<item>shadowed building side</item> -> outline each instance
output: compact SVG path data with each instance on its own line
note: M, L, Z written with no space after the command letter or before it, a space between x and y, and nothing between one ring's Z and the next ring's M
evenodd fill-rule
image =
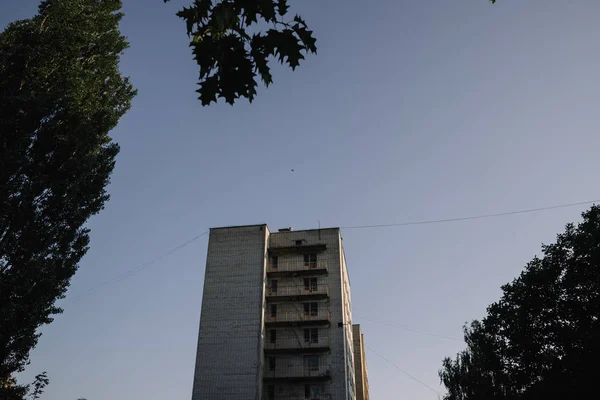
M353 333L354 359L355 370L356 392L356 400L369 400L368 374L364 347L364 336L361 331L360 325L352 325Z

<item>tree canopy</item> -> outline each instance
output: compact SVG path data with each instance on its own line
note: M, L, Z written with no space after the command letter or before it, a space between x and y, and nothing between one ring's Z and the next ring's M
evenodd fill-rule
M84 225L90 216L99 212L109 197L106 190L119 148L109 136L109 132L128 109L135 92L128 80L118 72L119 56L129 46L117 27L122 16L120 0L43 0L34 18L11 23L0 35L0 399L27 389L14 384L10 376L23 370L29 359L29 352L37 344L39 327L52 321L54 315L62 311L54 302L63 297L82 257L87 252L89 241L88 230ZM31 393L38 393L44 387L36 379Z
M594 392L594 379L597 375L597 362L600 356L600 261L600 206L594 206L583 214L583 221L577 225L568 223L564 232L558 235L555 243L542 246L542 257L533 259L518 278L502 287L503 294L500 300L488 307L486 317L465 327L465 340L468 347L454 359L446 358L439 374L448 391L445 400L523 400L549 398L585 398Z
M208 105L220 98L231 104L237 99L243 97L252 101L256 95L257 77L267 86L273 82L269 60L273 56L293 69L298 66L306 53L317 53L316 40L304 20L297 14L290 20L288 16L289 8L288 0L194 0L193 4L182 9L177 15L185 21L194 57L199 67L199 99L203 105Z

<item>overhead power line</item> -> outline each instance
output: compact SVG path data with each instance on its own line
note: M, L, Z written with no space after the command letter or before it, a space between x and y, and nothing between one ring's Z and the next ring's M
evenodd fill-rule
M442 396L442 394L438 391L425 383L404 370L394 363L373 349L366 345L365 346L366 348L400 371L407 376L417 382L430 390L440 396Z
M600 200L590 200L581 202L557 205L552 206L529 209L505 212L491 214L487 214L443 219L416 221L384 224L368 225L364 225L340 227L340 229L356 229L375 228L392 227L416 225L434 224L441 223L488 218L536 212L547 210L577 206L595 203L600 203Z
M133 269L127 271L91 288L86 292L69 300L70 301L75 301L91 295L101 288L108 285L117 283L151 266L166 257L174 253L199 239L201 237L209 233L209 231L206 231L198 235L167 251Z
M427 332L420 330L412 328L406 326L396 325L373 319L365 319L364 322L374 322L386 326L405 330L411 332L429 336L441 338L450 340L463 342L463 340L459 338L444 335L435 333Z
M554 209L570 207L595 203L600 203L600 200L590 200L574 203L566 204L530 209L490 214L432 220L405 222L385 224L350 226L342 227L339 229L353 229L376 228L417 225L431 224L496 217L535 212ZM111 279L91 288L83 294L68 300L66 302L75 301L88 296L94 293L99 289L108 285L117 283L147 268L169 255L174 253L210 232L206 231L171 249L134 269L127 271ZM425 334L424 332L418 332Z

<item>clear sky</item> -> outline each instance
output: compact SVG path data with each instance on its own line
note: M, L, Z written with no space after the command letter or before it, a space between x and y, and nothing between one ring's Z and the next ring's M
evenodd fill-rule
M266 223L273 229L290 226L301 228L379 224L503 212L600 198L598 185L600 129L599 0L501 0L494 7L485 0L364 0L290 1L292 12L299 12L315 32L319 51L294 72L279 67L274 73L275 85L260 92L254 103L222 104L203 109L195 96L197 68L189 52L184 24L173 15L179 7L192 0L178 0L166 5L160 0L125 0L122 30L132 43L122 60L123 73L130 75L139 92L131 110L112 133L122 147L109 190L113 198L102 213L90 221L92 245L73 281L62 314L44 330L24 379L46 370L52 380L42 400L190 399L206 252L206 236L145 270L82 299L70 301L96 285L126 272L214 226ZM362 324L367 345L441 393L437 373L443 357L456 354L463 343L408 330L461 338L462 323L483 316L487 305L499 298L501 285L511 280L569 221L577 220L585 206L481 220L379 229L342 230L351 279L354 322ZM368 351L367 358L373 400L434 400L437 395ZM0 25L34 14L38 0L0 1Z

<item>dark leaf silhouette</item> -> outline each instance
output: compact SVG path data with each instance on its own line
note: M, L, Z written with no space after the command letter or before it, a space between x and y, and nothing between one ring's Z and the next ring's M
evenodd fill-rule
M289 7L287 0L222 0L214 2L210 0L195 0L193 4L180 10L177 15L185 21L194 57L199 67L199 99L203 105L208 105L223 97L227 103L233 104L238 99L243 97L252 102L257 92L257 77L268 87L273 81L269 62L272 57L294 69L299 66L307 53L317 53L316 40L304 21L300 16L295 16L290 22L283 19L288 15ZM271 27L265 30L265 26Z

